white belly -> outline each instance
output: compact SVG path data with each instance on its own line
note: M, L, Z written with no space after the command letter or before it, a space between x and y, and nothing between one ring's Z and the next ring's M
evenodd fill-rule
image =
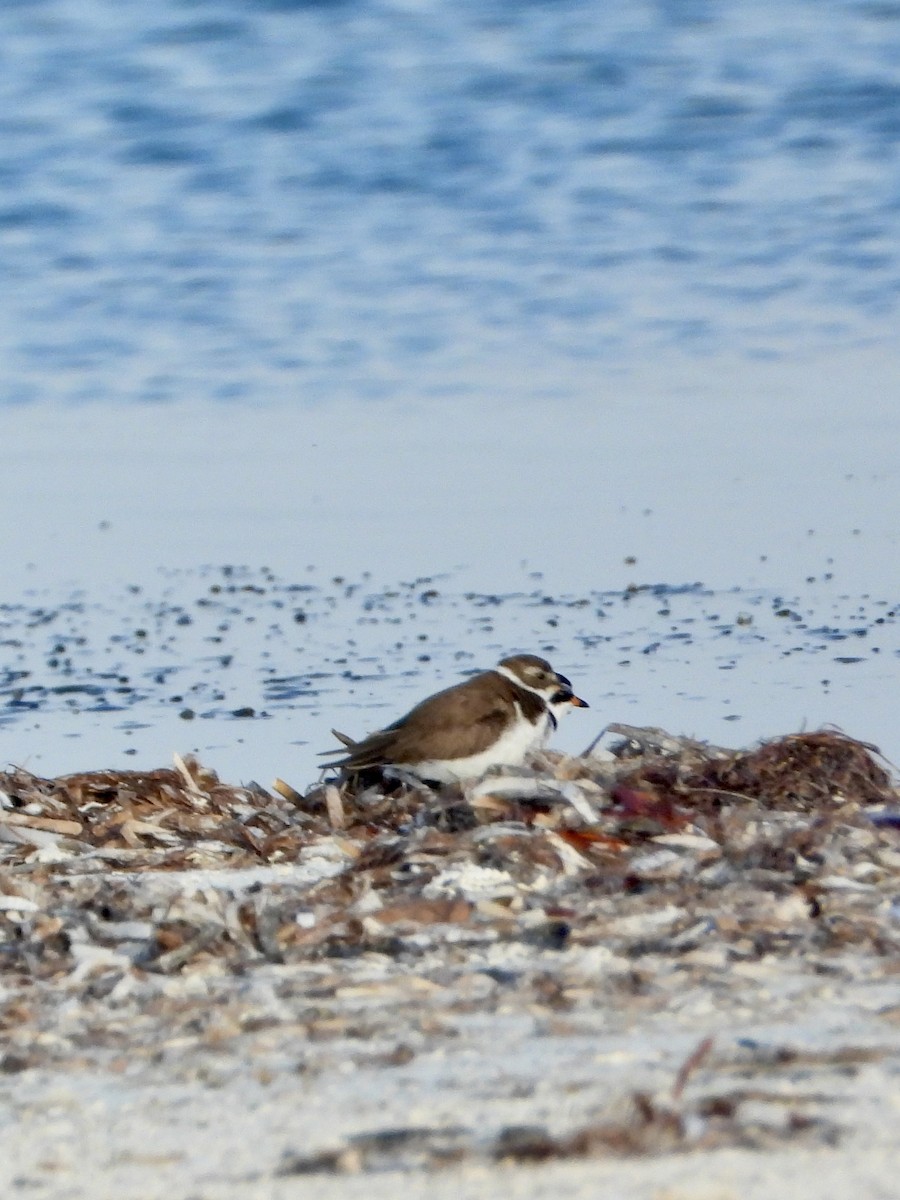
M397 764L420 778L445 783L480 777L491 765L520 766L528 754L542 747L553 727L549 715L544 712L535 724L524 719L517 705L517 720L491 748L480 753L457 759L424 761L413 764Z

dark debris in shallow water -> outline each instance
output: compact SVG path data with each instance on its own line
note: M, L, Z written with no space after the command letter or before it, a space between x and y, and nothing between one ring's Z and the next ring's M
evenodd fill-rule
M575 672L601 694L609 687L609 662L620 664L615 698L624 704L649 671L654 690L678 705L703 701L717 721L745 721L744 729L763 729L758 697L746 678L765 650L767 678L786 722L796 720L792 692L799 688L848 693L861 671L868 685L899 650L897 607L874 598L835 594L834 584L824 582L800 596L740 590L712 591L700 584L637 583L622 590L551 594L532 576L522 589L496 595L462 590L451 579L423 578L381 586L364 574L358 580L320 578L314 571L302 585L262 568L235 565L160 572L157 580L94 599L87 591L32 594L22 603L0 605L0 633L8 654L0 678L0 725L18 730L20 751L34 763L51 762L46 748L61 737L88 740L103 735L106 761L117 762L119 754L157 754L159 742L146 733L181 717L194 720L185 744L203 757L222 751L222 743L262 737L252 726L235 736L234 721L268 720L270 745L291 744L298 712L317 720L324 711L409 707L425 687L456 682L461 674L483 667L512 642L533 646ZM700 697L683 691L688 650L694 679L703 660L709 685ZM853 655L859 665L840 668L835 662L836 641L845 642L843 658ZM832 715L813 703L810 720ZM780 656L794 659L789 667L771 666ZM735 672L726 688L718 671Z

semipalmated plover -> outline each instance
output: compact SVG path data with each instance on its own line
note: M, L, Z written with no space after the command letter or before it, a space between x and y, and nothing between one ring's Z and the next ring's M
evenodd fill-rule
M324 753L343 757L326 765L353 774L373 768L397 767L429 782L448 783L481 775L491 765L520 765L529 753L541 747L557 725L558 716L572 706L588 707L587 703L575 695L569 680L555 671L546 660L528 653L505 658L495 667L430 696L397 721L357 742L333 730L345 748Z

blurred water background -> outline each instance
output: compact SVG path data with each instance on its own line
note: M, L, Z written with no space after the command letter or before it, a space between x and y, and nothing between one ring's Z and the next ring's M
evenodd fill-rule
M444 396L479 390L487 369L567 357L591 359L599 372L625 368L651 352L792 354L895 332L899 279L900 5L882 0L660 0L619 5L576 2L381 3L376 0L169 0L149 6L129 0L27 0L0 10L0 251L4 401L111 398L115 403L183 398L332 400L336 394Z
M653 3L384 3L368 0L23 0L0 8L0 431L6 627L4 756L50 770L109 764L128 749L156 756L178 736L145 706L129 729L105 700L73 757L72 699L53 701L54 673L65 669L92 688L101 665L54 650L66 604L108 615L93 636L105 648L129 613L129 585L171 610L174 568L178 606L205 598L210 566L271 567L286 588L337 575L366 590L442 575L441 593L568 597L551 630L560 666L604 699L603 719L651 720L703 736L746 739L831 719L900 753L891 713L895 688L900 254L900 4L884 0L657 0ZM296 682L283 724L271 720L231 757L219 724L214 763L264 778L276 750L282 775L289 716L295 742L326 744L335 705L373 706L355 722L367 729L470 664L548 641L526 603L502 629L447 616L438 653L423 661L417 633L401 613L384 637L360 648L359 622L323 599L277 667ZM639 687L625 669L635 622L596 628L607 591L697 584L732 596L727 620L761 605L822 636L745 638L722 697L715 652L665 656L666 639L684 635L648 610L637 625L654 669ZM267 667L253 657L224 709L265 709ZM879 619L873 653L837 653L833 644ZM721 606L688 589L680 616L704 626ZM184 648L178 670L199 670L200 650ZM803 675L784 677L791 654L811 664ZM367 684L358 657L380 662Z

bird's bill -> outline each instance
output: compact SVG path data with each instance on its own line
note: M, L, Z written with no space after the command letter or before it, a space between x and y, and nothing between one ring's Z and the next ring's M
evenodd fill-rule
M585 708L589 707L587 702L574 694L570 687L565 687L555 693L550 698L551 705L562 705L568 703L575 707L581 707Z
M561 690L551 697L551 703L556 704L570 703L573 707L579 707L588 708L589 704L585 701L574 694L570 680L565 676L557 672L555 677L561 686Z

